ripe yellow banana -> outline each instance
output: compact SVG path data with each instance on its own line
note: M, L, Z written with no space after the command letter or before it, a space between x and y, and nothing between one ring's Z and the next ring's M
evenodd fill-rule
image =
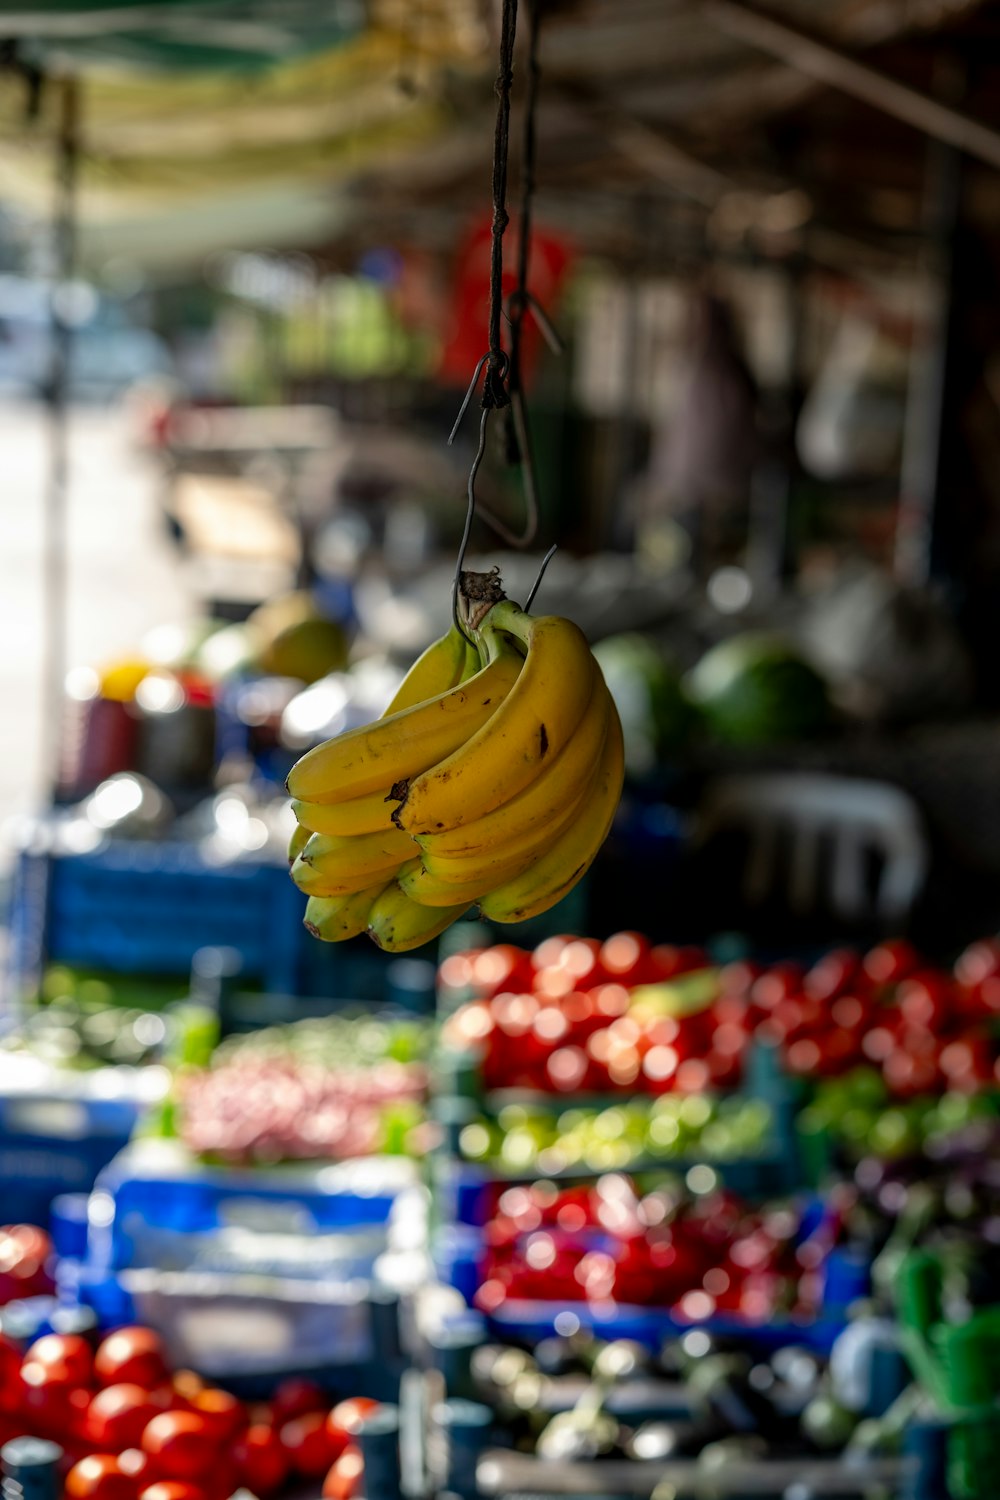
M467 661L467 640L453 624L446 634L431 644L413 664L382 716L387 717L436 695L456 685L471 673ZM472 671L480 669L477 661Z
M307 843L311 833L309 829L300 825L293 830L288 847L288 859L289 865L293 864Z
M502 923L521 921L547 910L563 897L586 873L610 830L620 796L624 773L624 746L620 722L616 711L612 707L601 763L589 804L550 849L520 875L485 895L479 903L483 917Z
M490 650L498 631L510 632L526 649L526 659L516 684L475 733L412 778L393 820L413 834L432 833L470 823L520 793L535 779L550 755L554 760L576 730L590 701L596 666L585 637L575 624L559 617L531 617L507 599L494 605L480 630L480 638Z
M516 858L504 865L495 867L492 871L471 875L463 882L443 880L439 875L431 873L418 861L400 871L398 878L401 888L408 897L422 905L434 908L444 908L459 902L464 903L463 910L477 902L491 890L523 873L525 866L524 858Z
M375 722L347 732L310 750L293 766L286 783L289 792L294 799L329 804L363 796L416 775L450 756L492 717L517 682L524 663L520 654L507 639L497 636L488 645L489 663L466 682Z
M367 932L380 949L391 952L404 952L421 946L440 934L468 909L468 902L437 909L431 909L412 900L405 894L397 881L393 881L374 899L369 915Z
M374 900L385 887L386 881L350 894L337 897L310 896L306 906L304 924L311 934L323 941L334 942L345 940L359 935L367 930L369 915Z
M341 803L324 804L293 799L292 808L298 821L308 832L341 836L352 836L387 831L392 828L391 813L396 804L387 797L388 787Z
M302 864L335 876L342 871L350 873L380 870L394 861L397 865L414 856L415 851L413 841L394 827L386 831L346 837L318 833L311 835L299 857Z
M611 699L599 669L595 673L591 699L576 731L561 751L521 793L474 821L444 832L415 836L426 856L460 856L491 855L519 845L534 832L551 824L566 807L574 803L592 780L600 758L605 736Z
M307 895L328 898L344 896L359 892L380 882L385 883L395 877L400 865L398 858L379 867L358 869L346 868L331 869L327 866L319 868L304 863L300 855L291 866L291 879Z
M479 671L482 664L477 653L453 626L449 632L431 645L413 665L382 717L408 708L456 685ZM388 796L389 783L377 791L342 802L328 804L292 799L292 808L298 822L311 832L348 836L384 831L392 827L391 816L394 804Z
M541 856L566 830L574 820L587 816L589 795L594 785L596 764L600 762L600 750L591 765L588 778L574 787L569 797L547 823L536 825L517 836L500 838L491 849L470 854L450 855L427 850L425 839L421 863L428 875L448 885L461 885L466 887L475 882L479 883L481 892L492 889L524 870Z

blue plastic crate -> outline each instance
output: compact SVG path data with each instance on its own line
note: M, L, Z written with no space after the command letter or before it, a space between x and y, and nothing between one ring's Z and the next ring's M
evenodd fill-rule
M112 1270L155 1263L148 1248L171 1237L210 1237L227 1226L245 1221L272 1231L311 1234L358 1231L385 1226L401 1191L416 1181L414 1165L405 1158L370 1158L332 1165L293 1164L268 1169L201 1166L174 1142L140 1140L104 1168L95 1185L103 1206L91 1206L87 1259L92 1265Z
M81 855L22 853L17 861L11 903L10 994L13 999L34 991L46 960L121 972L187 975L196 950L208 946L229 946L240 952L245 974L261 979L267 988L292 993L298 991L303 951L309 938L301 924L305 900L289 880L284 864L246 860L223 866L208 865L194 845L111 840L100 849Z
M61 1194L89 1192L101 1171L128 1142L139 1116L137 1102L124 1099L90 1099L41 1090L0 1097L0 1196L5 1220L48 1225L52 1200Z

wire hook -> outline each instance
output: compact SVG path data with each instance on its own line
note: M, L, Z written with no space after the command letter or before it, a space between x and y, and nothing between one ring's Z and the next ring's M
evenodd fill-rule
M469 644L475 646L475 642L469 634L460 618L459 601L462 575L473 522L476 512L475 481L485 453L487 426L492 407L486 406L482 411L478 449L469 472L467 487L467 509L464 529L456 563L452 589L452 616L454 625Z
M534 582L525 602L524 609L525 613L529 612L549 564L558 549L558 544L553 544L546 553L543 558Z

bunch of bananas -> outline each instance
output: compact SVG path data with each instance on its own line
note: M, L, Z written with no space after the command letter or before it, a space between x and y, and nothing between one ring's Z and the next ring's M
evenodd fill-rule
M292 878L309 897L305 924L317 937L334 942L367 931L379 947L402 952L436 937L474 904L493 922L516 922L541 913L561 899L587 871L610 828L623 783L623 743L619 719L601 672L579 628L565 618L532 616L502 597L490 605L473 632L477 650L454 627L417 660L381 719L327 741L300 758L287 778L298 825L289 848Z

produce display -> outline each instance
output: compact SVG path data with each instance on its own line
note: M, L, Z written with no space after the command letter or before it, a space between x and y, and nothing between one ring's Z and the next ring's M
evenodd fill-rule
M494 1217L486 1224L483 1278L475 1300L483 1310L494 1311L510 1298L538 1299L563 1304L579 1301L650 1305L676 1310L679 1318L703 1322L717 1311L734 1314L750 1322L765 1322L779 1314L804 1320L817 1312L822 1282L817 1272L835 1231L828 1221L804 1232L799 1211L784 1202L755 1211L718 1185L697 1196L675 1182L642 1193L628 1177L615 1173L599 1178L592 1186L558 1189L548 1184L509 1188L500 1195Z
M685 1458L698 1460L699 1485L710 1486L714 1473L773 1453L805 1459L842 1451L858 1428L860 1413L846 1405L825 1358L793 1343L762 1357L731 1340L721 1341L699 1332L668 1340L656 1354L629 1340L599 1341L581 1331L543 1339L531 1353L512 1345L488 1344L477 1351L472 1365L478 1395L496 1410L512 1447L550 1464L579 1464L619 1458L650 1466ZM612 1482L601 1475L600 1464L593 1480L596 1493Z
M199 1157L230 1164L330 1158L338 1160L377 1153L394 1154L417 1148L427 1089L428 1028L417 1020L384 1022L372 1017L334 1017L303 1021L226 1040L216 1050L209 1069L185 1070L178 1079L175 1125L182 1141Z
M529 1173L549 1176L636 1169L661 1162L706 1159L719 1162L755 1158L771 1146L773 1122L771 1109L765 1101L751 1098L714 1099L701 1093L688 1096L665 1096L652 1101L634 1100L602 1109L579 1105L557 1112L542 1105L512 1103L501 1106L496 1115L479 1114L462 1127L457 1141L464 1160L488 1166L502 1176L519 1177Z
M748 632L723 641L706 653L684 682L688 696L700 711L711 733L722 742L747 745L762 744L811 736L829 726L831 711L826 686L821 676L793 647L779 637L765 633Z
M712 968L701 950L653 946L639 933L619 933L605 941L550 939L531 954L507 945L447 961L442 980L480 996L458 1007L443 1026L446 1045L475 1057L484 1089L527 1088L548 1092L694 1092L739 1086L751 1044L772 1050L789 1076L822 1079L857 1072L856 1092L874 1106L889 1098L915 1098L933 1091L993 1092L1000 1078L1000 1045L993 1021L1000 1003L1000 944L990 941L972 944L949 971L929 966L906 941L884 942L863 955L845 948L828 952L810 967L787 961L769 967L742 961Z
M332 942L367 931L381 948L401 952L434 938L475 903L491 921L517 922L548 910L581 880L609 832L620 795L624 772L622 731L617 712L582 632L567 619L530 616L504 597L489 576L473 632L476 652L455 627L416 662L381 720L314 747L294 765L287 781L299 827L291 842L292 878L310 897L305 923L320 937Z
M64 965L50 965L43 976L37 1003L26 1007L2 1038L5 1051L24 1052L61 1068L84 1070L113 1065L139 1066L156 1060L162 1050L169 1026L159 1010L182 997L182 983L145 980L140 983L117 976L76 971Z
M367 1397L344 1401L331 1407L321 1388L298 1378L279 1385L270 1401L248 1405L228 1392L205 1383L192 1371L171 1372L160 1336L147 1327L117 1328L94 1350L83 1335L47 1333L23 1350L0 1334L2 1370L0 1425L5 1440L27 1433L55 1440L64 1451L64 1495L70 1500L227 1500L241 1485L260 1498L322 1480L327 1500L348 1500L360 1490L364 1470L356 1434L378 1404Z

